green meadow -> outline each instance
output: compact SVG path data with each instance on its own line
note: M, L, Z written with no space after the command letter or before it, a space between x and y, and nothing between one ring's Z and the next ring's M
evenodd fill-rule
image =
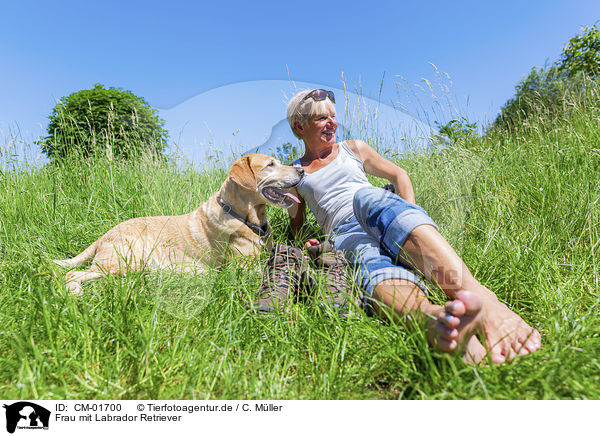
M254 298L268 253L263 253L254 268L233 259L205 276L163 274L145 271L104 278L86 285L82 297L71 296L65 289L64 270L51 262L77 254L120 221L139 216L183 214L193 210L218 189L228 174L224 167L200 171L172 160L140 159L131 161L77 160L39 166L5 160L0 177L0 398L31 399L600 399L600 236L600 88L591 81L583 90L569 94L561 114L549 114L540 107L536 116L510 128L490 130L484 135L462 135L449 146L437 147L434 140L427 151L393 155L380 143L379 151L409 172L418 202L429 212L478 280L542 334L542 350L505 364L465 365L459 356L445 355L428 348L422 327L411 322L392 324L369 315L357 307L352 317L342 320L320 309L318 294L278 316L264 317L245 310L244 303ZM277 242L302 244L289 238L287 212L271 207L268 214ZM432 299L443 303L445 295L431 284ZM308 232L318 232L313 218ZM373 179L377 186L387 182Z

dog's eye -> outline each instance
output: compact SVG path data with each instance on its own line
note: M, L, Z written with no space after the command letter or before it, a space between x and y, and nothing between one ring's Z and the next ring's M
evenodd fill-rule
M274 163L276 162L272 161L266 166L273 166L276 164Z

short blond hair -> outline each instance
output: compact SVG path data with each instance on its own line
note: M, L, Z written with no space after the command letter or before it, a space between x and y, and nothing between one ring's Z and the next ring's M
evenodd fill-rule
M294 121L298 121L301 125L305 124L310 116L320 115L328 113L336 113L334 103L329 98L319 101L315 101L311 98L305 100L304 97L314 90L305 90L299 92L291 98L287 106L287 119L293 133L298 139L302 139L294 127Z

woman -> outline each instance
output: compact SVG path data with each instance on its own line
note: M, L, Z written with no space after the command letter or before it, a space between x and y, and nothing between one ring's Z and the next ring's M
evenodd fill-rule
M484 331L487 349L493 362L499 363L518 355L529 354L541 347L540 334L497 299L496 295L477 281L457 254L439 232L435 224L423 209L416 205L412 184L406 171L380 156L375 150L361 140L336 141L335 97L331 91L319 89L299 92L290 100L287 110L287 118L293 133L305 143L305 154L293 164L305 169L305 176L294 190L301 203L289 209L292 232L296 235L304 223L306 204L315 215L323 232L361 272L362 287L367 298L378 312L389 306L397 315L422 314L430 319L426 325L429 344L444 352L460 351L467 362L478 363L486 354L486 349L474 334ZM439 285L451 300L444 307L430 303L426 296L426 288L412 270L399 264L418 270L430 281ZM365 173L390 180L398 195L372 186ZM309 240L306 248L318 244L318 240Z

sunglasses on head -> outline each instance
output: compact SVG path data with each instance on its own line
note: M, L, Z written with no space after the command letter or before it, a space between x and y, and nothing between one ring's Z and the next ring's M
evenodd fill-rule
M311 98L315 101L320 101L325 100L328 96L331 101L331 102L335 104L335 97L333 92L328 90L320 89L315 89L309 93L304 97L303 101L309 98Z

